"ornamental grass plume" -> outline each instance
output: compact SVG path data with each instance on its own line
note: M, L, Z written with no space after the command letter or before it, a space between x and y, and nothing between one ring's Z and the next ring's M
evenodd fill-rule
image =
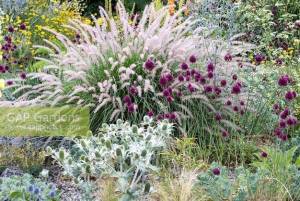
M122 4L118 2L117 6L118 20L109 16L104 9L100 7L100 14L103 20L102 24L88 25L77 20L71 21L68 27L78 34L78 41L73 41L62 34L46 29L54 34L63 46L62 48L47 40L48 46L36 46L50 52L50 58L36 58L47 63L41 72L24 74L13 80L13 84L8 87L16 90L12 93L16 96L15 102L0 102L0 105L56 105L71 104L83 107L91 107L91 117L92 129L96 130L101 123L114 121L119 118L138 122L148 113L158 120L168 119L184 130L189 129L206 130L216 129L223 130L238 128L231 122L232 106L224 104L230 99L236 105L247 90L242 86L242 81L239 76L235 82L231 82L232 75L239 72L242 58L236 56L251 46L232 40L230 45L220 40L206 38L200 29L193 29L195 22L192 18L185 18L180 15L181 11L176 12L173 16L168 15L168 7L156 11L152 4L146 7L139 21L134 17L134 23L130 23L130 17ZM222 119L215 121L215 115L217 111L222 115ZM191 126L186 119L196 120ZM200 118L206 118L211 123L207 124ZM230 59L228 59L228 51L230 47ZM235 95L231 94L232 87L237 88L232 91ZM187 124L188 126L180 127Z

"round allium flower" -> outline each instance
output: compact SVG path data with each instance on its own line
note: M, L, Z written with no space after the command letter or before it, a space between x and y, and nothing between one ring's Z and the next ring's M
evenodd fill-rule
M5 83L9 86L11 86L13 83L13 81L11 80L9 80Z
M215 115L215 120L217 121L221 121L222 120L222 116L221 113L217 112Z
M237 80L238 78L236 74L235 73L232 77L233 80Z
M277 103L273 105L273 110L275 110L275 111L280 109L280 107L278 103Z
M209 72L213 72L215 68L214 64L211 62L207 64L207 71Z
M164 116L166 119L170 119L170 114L168 113L166 114L164 114Z
M192 77L193 76L197 73L195 69L192 69L191 72Z
M256 59L254 60L258 63L260 63L264 60L264 56L260 54L256 54L254 58Z
M172 112L171 114L170 112L170 120L175 120L176 118L176 114Z
M183 62L181 65L181 69L183 70L187 70L189 67L187 63Z
M206 79L203 77L200 78L200 83L202 84L206 84Z
M152 117L154 116L154 112L151 110L147 112L147 116Z
M231 92L233 94L237 94L241 93L241 87L239 83L237 83L233 85Z
M282 135L282 131L281 128L276 128L274 131L274 135L280 137L278 136Z
M163 94L164 98L165 97L171 96L172 92L172 89L170 88L166 88L168 89L164 89ZM171 93L170 91L171 89Z
M204 87L204 91L207 93L211 93L213 89L210 85L208 85Z
M287 134L282 133L279 137L282 141L287 141L288 139L288 138Z
M152 71L155 67L155 66L154 62L150 59L148 59L145 63L144 65L145 69L150 70L148 71Z
M130 96L128 95L127 95L123 97L123 102L127 104L128 105L132 104L132 101Z
M9 26L8 28L8 32L13 33L14 31L14 27L13 26Z
M11 43L12 42L12 38L9 36L5 36L4 39L7 43Z
M193 55L191 56L190 56L189 60L191 63L195 63L197 60L195 56Z
M129 113L131 113L135 112L135 108L136 109L134 104L129 104L127 107Z
M296 125L297 123L297 118L296 117L290 116L287 120L287 124L290 126Z
M286 122L283 120L282 119L279 123L279 127L282 128L286 128Z
M26 26L25 23L21 23L20 26L21 31L22 30L26 30Z
M245 104L245 102L241 100L240 103L241 106L244 106Z
M191 71L190 70L186 70L185 75L187 76L191 76Z
M190 81L191 77L190 79L190 76L186 76L185 80L186 78L186 81Z
M168 82L172 82L173 80L174 79L172 74L171 73L167 73L165 76L168 81Z
M222 130L222 137L224 137L225 138L229 136L229 133L228 132L224 130L223 132Z
M240 113L241 116L243 116L245 112L244 110L241 110Z
M263 150L260 155L261 155L261 157L265 158L269 155L265 152Z
M21 72L23 73L20 73L20 78L22 79L26 79L27 77L26 73L25 72Z
M279 86L287 86L289 84L290 80L288 75L284 75L280 77L278 81Z
M192 84L188 84L188 89L190 93L192 93L196 91L196 90L195 86L194 88Z
M4 67L6 72L7 71L9 70L9 66L5 65L7 66Z
M220 168L214 168L213 170L212 168L212 173L217 176L220 175Z
M221 80L220 85L221 83L222 88L223 87L227 85L227 81L225 80Z
M232 102L229 100L227 100L226 105L230 106L231 104L232 106Z
M161 120L164 119L164 115L161 114L157 116L157 120Z
M287 101L291 101L296 98L297 95L295 91L289 91L285 94L285 98Z
M234 106L233 109L236 113L237 112L239 111L239 107L238 106Z
M211 79L212 79L214 75L212 71L209 71L207 75L208 78Z
M178 91L177 94L178 97L181 97L182 96L182 92Z
M224 60L228 62L232 61L232 55L229 53L228 53L224 56Z
M135 95L139 94L138 93L138 91L136 87L134 86L130 86L129 89L129 93L134 96Z
M286 119L287 117L290 113L289 109L288 108L284 108L286 109L282 111L279 116L280 116L281 119Z
M182 82L184 81L184 76L183 75L179 75L178 78L179 81Z
M0 65L0 72L1 72L5 71L5 67L2 65Z
M220 95L222 92L222 90L218 87L214 87L214 91L216 95Z
M161 76L159 80L159 82L161 86L165 86L168 82L167 78L165 76Z
M199 82L201 79L201 74L199 73L195 73L194 76L196 82Z

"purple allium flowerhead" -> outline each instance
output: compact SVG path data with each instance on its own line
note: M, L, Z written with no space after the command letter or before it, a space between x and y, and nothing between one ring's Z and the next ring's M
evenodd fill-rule
M12 42L12 38L9 36L5 36L4 39L7 43L11 43Z
M5 70L5 66L1 65L0 66L0 72L6 71Z
M281 128L276 128L274 131L274 135L280 137L278 136L282 135L282 131Z
M7 71L9 70L9 66L6 65L4 68L6 72Z
M217 121L221 121L222 119L222 114L219 112L218 111L215 115L215 120Z
M132 101L130 96L128 95L127 95L123 97L123 102L127 104L128 105L132 104Z
M262 151L260 155L262 158L267 158L268 154L264 151Z
M22 30L26 30L26 26L25 23L21 23L20 26L21 31Z
M287 101L291 101L297 97L297 95L295 91L289 91L285 94L285 98Z
M13 81L11 80L9 80L5 83L9 86L13 85Z
M217 176L220 175L220 171L221 173L220 168L213 168L212 171L213 174Z
M280 107L278 103L275 103L273 106L273 110L277 111L278 109L279 111Z
M26 79L27 77L26 73L25 72L21 72L23 73L20 73L20 78L22 79Z
M174 78L172 74L170 73L168 73L164 76L167 78L168 82L172 82Z
M186 76L186 78L185 78L187 82L191 80L191 77L190 76Z
M282 75L278 80L279 87L280 86L287 86L289 84L290 80L289 76L287 75Z
M166 114L164 114L164 116L166 119L170 119L170 114L168 113Z
M232 61L232 55L229 53L228 53L224 56L224 60L228 62Z
M13 33L14 31L14 27L13 26L9 26L8 28L8 32Z
M225 87L227 85L227 81L225 80L221 80L220 84L221 84L222 87Z
M195 74L196 73L197 73L195 69L192 69L191 71L191 75L194 76Z
M293 116L290 116L287 120L287 124L290 126L292 126L297 124L297 118Z
M207 65L207 72L213 72L215 68L214 64L211 62L210 61Z
M164 116L161 114L157 116L157 120L161 120L164 119Z
M239 83L235 83L232 87L231 93L233 94L237 94L241 93L241 85Z
M232 77L233 80L237 80L238 78L238 77L235 73Z
M168 96L167 99L167 100L169 103L173 102L173 97L172 96Z
M239 107L238 106L234 106L233 109L236 113L237 112L239 111Z
M147 113L147 116L152 117L154 116L154 112L151 110L150 109Z
M183 62L180 66L182 70L187 70L189 67L187 63Z
M163 86L167 85L168 81L166 77L165 76L161 76L159 80L160 85Z
M218 87L214 87L214 91L216 95L220 95L222 92L222 90Z
M279 115L281 119L286 119L287 117L290 113L289 109L287 108L286 108L279 114L281 115Z
M179 75L178 78L179 81L182 82L184 81L184 76L183 75Z
M260 54L256 54L254 58L255 58L255 61L259 64L264 60L264 56Z
M173 90L171 88L167 88L163 90L163 96L166 97L173 95L172 94L169 89Z
M199 73L195 73L194 77L196 82L199 82L201 79L201 74Z
M230 106L231 104L232 106L232 102L229 100L227 100L226 105Z
M189 59L190 62L192 63L196 63L197 60L195 55L191 55Z
M211 93L213 89L210 85L206 85L204 88L204 91L207 93Z
M245 104L245 102L241 100L240 103L241 106L244 106Z
M178 97L181 97L182 96L182 92L178 91L177 94Z
M211 79L212 79L214 75L212 71L209 71L207 75L208 78Z
M129 89L129 93L134 96L135 95L139 94L138 93L138 91L136 87L134 86L130 86Z
M284 120L280 120L279 125L280 128L286 128L286 122Z
M241 115L243 116L245 112L243 109L241 109L240 114Z
M223 130L222 133L222 137L226 138L227 136L228 138L229 134L227 131Z
M190 93L192 93L196 91L196 89L197 88L193 87L193 85L189 83L188 85L188 89Z
M176 119L176 115L173 111L171 114L170 112L170 120L175 120Z
M129 113L131 113L135 112L136 109L134 104L129 104L127 107Z
M281 140L282 141L287 141L288 139L288 138L287 134L282 133L280 136L278 136Z
M152 71L155 67L155 63L151 60L153 59L147 59L147 60L144 65L145 69L150 70L148 71Z
M186 70L185 75L187 76L191 76L191 71L190 70Z

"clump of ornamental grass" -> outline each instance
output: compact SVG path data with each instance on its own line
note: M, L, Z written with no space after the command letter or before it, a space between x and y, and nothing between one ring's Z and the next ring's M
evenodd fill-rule
M104 10L100 7L100 14L103 18L102 25L91 26L77 21L70 22L71 27L77 34L75 43L62 34L52 31L63 46L63 50L51 42L47 41L52 48L42 47L52 53L49 59L37 58L47 63L45 67L41 73L22 74L18 80L14 80L14 84L10 88L16 88L14 94L18 96L13 104L56 105L70 104L91 108L91 127L94 132L102 122L114 122L117 118L128 119L134 122L139 122L145 114L158 120L167 119L178 125L182 131L209 132L215 131L227 137L231 130L238 129L231 121L233 115L243 113L242 96L247 91L243 84L243 79L238 76L241 66L245 66L243 59L237 56L252 46L242 44L232 39L229 44L219 40L209 38L201 32L201 28L194 30L193 26L196 22L190 18L181 18L180 11L172 16L168 15L168 9L164 8L156 11L152 5L147 6L139 20L135 18L130 23L130 17L120 2L117 7L118 19L110 18ZM2 102L2 105L9 105L11 102Z

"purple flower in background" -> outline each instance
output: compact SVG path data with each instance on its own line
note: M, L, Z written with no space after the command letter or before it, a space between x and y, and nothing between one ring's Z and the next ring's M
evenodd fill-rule
M240 105L243 106L245 105L245 102L244 101L240 101Z
M283 110L280 114L280 118L282 119L286 119L287 117L290 113L289 109L287 108L285 108L284 111Z
M11 86L13 83L13 81L11 80L9 80L5 83L9 86Z
M233 80L237 80L238 78L236 74L235 73L232 77Z
M127 107L129 113L131 113L135 112L135 108L134 104L129 104Z
M283 64L283 60L281 58L277 58L276 60L276 64L280 66L281 65Z
M239 111L239 107L238 106L234 106L233 109L236 113L237 112Z
M25 72L21 72L23 73L20 73L20 78L22 79L26 79L27 77L26 73Z
M230 106L231 104L232 106L232 102L229 100L227 100L226 105Z
M290 126L292 126L297 124L297 118L293 116L290 116L287 120L287 124Z
M286 128L286 122L283 120L282 119L279 123L279 127L282 128Z
M221 80L220 84L221 84L222 87L225 87L227 85L227 81L225 80Z
M287 86L289 84L290 80L288 75L284 75L280 77L278 81L279 86Z
M145 63L144 65L147 70L152 71L155 67L155 66L154 62L150 59L148 59Z
M128 95L127 95L123 97L123 102L127 104L128 105L132 104L132 101L130 96Z
M172 90L171 88L166 88L168 89L164 89L163 92L163 96L166 97L171 96ZM171 93L170 90L169 89L171 89Z
M172 74L170 73L168 73L164 76L167 78L168 82L172 82L173 80L174 79Z
M218 87L214 87L214 90L216 95L220 95L222 92L222 90Z
M165 86L168 82L167 78L165 76L161 76L159 80L159 82L161 86Z
M273 110L279 110L280 108L279 104L277 103L273 105Z
M279 137L282 141L287 141L288 139L288 138L287 134L282 133Z
M182 82L184 81L184 76L183 75L179 75L178 78L179 81Z
M181 69L183 70L187 70L189 68L188 63L187 65L184 61L181 65Z
M190 56L189 60L191 63L195 63L197 60L195 56L193 55L191 56Z
M241 93L241 87L239 83L237 83L233 85L231 93L233 94L237 94Z
M151 110L147 112L147 116L152 117L154 116L154 112Z
M260 54L256 54L254 57L256 62L259 64L264 60L264 56Z
M168 95L167 100L169 103L173 102L173 97L169 96Z
M267 158L268 154L266 152L262 151L260 155L262 156L260 157Z
M21 31L22 30L26 30L26 26L25 23L21 23L20 26Z
M222 120L222 117L221 112L220 114L219 112L215 114L215 120L220 121Z
M214 75L212 71L209 71L207 75L209 79L212 79Z
M227 131L223 130L222 133L222 137L226 138L227 136L228 138L229 134Z
M9 26L8 28L8 32L13 33L14 31L14 27L13 26Z
M189 89L190 93L192 93L196 91L196 88L191 85L193 84L189 84L188 87L188 91Z
M212 168L212 173L217 176L220 175L220 168L214 168L213 170Z
M207 71L209 72L213 72L215 68L214 64L211 62L207 64Z
M232 55L229 53L228 53L224 56L224 60L228 62L232 61Z
M129 93L134 96L135 95L139 94L138 93L138 91L136 87L134 86L130 86L129 89Z
M208 85L204 87L204 91L207 93L211 93L213 89L211 86Z
M285 98L287 101L291 101L297 97L297 95L295 91L289 91L285 94Z

